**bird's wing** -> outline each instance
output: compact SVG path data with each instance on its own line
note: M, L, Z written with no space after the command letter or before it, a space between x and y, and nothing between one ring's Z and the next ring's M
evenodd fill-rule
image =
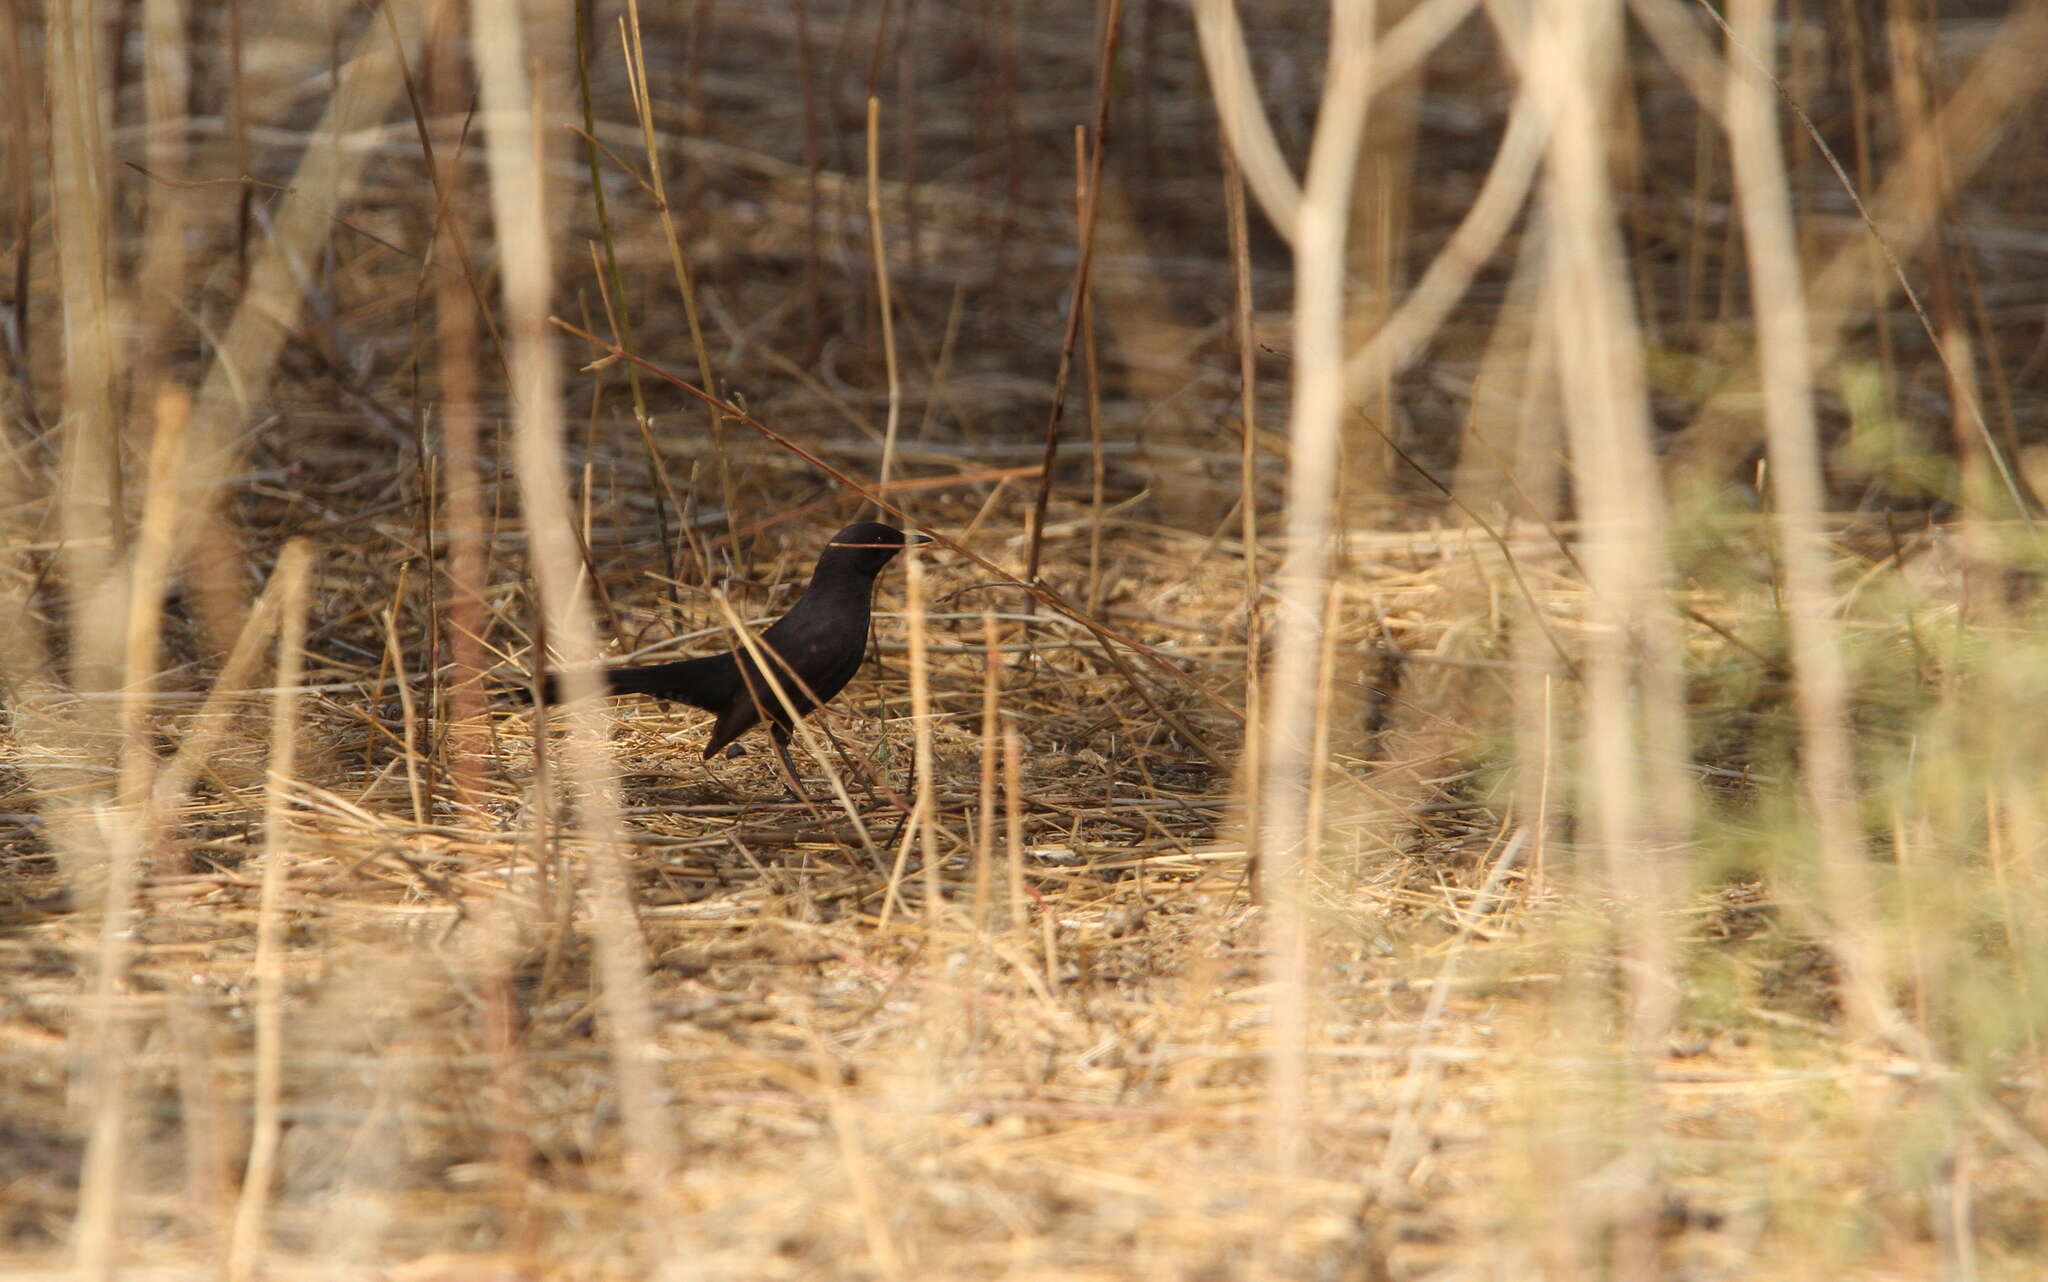
M800 679L802 691L815 696L815 703L827 702L840 691L859 669L866 647L870 611L866 594L848 593L808 595L766 631L762 638ZM791 693L801 711L808 711L814 702L794 689Z

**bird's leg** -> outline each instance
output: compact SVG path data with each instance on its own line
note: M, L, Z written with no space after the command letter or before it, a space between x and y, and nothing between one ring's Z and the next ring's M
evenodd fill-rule
M783 771L786 785L796 800L814 810L818 809L815 800L803 789L788 747L790 731L778 723L770 726L770 736Z

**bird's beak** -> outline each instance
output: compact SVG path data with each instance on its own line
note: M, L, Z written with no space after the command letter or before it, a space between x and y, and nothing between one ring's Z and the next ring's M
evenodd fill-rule
M904 536L906 540L905 547L914 547L935 542L936 540L928 536L916 533L908 533Z

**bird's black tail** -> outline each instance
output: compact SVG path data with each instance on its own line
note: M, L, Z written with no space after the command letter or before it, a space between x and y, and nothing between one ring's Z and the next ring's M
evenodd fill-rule
M742 683L736 663L730 653L667 663L608 668L600 674L608 694L645 694L713 711L722 710ZM558 673L545 673L541 686L544 699L550 704L560 703L563 693ZM530 700L532 691L530 684L515 688L517 694Z
M543 701L551 706L562 703L563 693L559 674L551 671L542 675L540 683L540 694ZM535 690L534 683L530 679L503 687L498 692L507 697L530 703L534 702ZM609 688L609 673L600 675L605 677Z
M646 694L710 711L720 711L736 697L742 685L738 664L730 652L667 663L610 668L605 673L608 689L615 694Z
M540 694L543 701L550 706L560 705L564 698L560 676L553 671L542 675L540 683ZM500 696L526 703L534 703L535 685L530 679L499 687L495 692ZM600 674L606 685L606 693L612 692L611 673L607 671Z

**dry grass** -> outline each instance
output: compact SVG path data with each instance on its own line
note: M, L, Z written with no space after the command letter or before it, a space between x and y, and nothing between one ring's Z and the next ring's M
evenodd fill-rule
M2048 1259L2048 1106L2041 1091L2048 899L2038 485L2045 477L2040 5L1728 10L1729 31L1672 0L1337 3L1343 57L1325 65L1325 10L1289 3L651 5L509 14L460 7L93 5L0 9L0 169L35 198L0 210L0 521L0 1273L8 1277L1581 1279L2034 1278ZM701 654L787 606L826 534L880 502L947 540L883 579L872 659L799 758L832 802L789 801L766 753L701 762L702 718L634 700L547 729L499 689L554 653Z

